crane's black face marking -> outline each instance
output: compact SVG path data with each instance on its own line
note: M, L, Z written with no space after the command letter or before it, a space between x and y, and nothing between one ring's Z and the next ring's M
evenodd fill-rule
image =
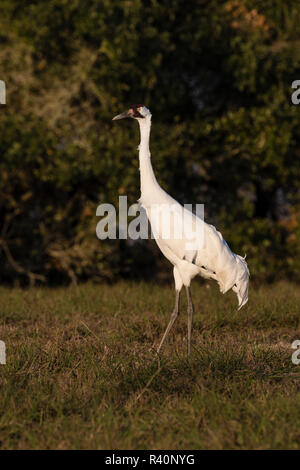
M141 108L144 106L140 104L135 104L134 106L133 104L129 110L130 115L131 114L133 118L143 118L145 117L141 114L140 113L140 108Z
M125 118L144 118L144 116L140 113L140 109L144 106L140 104L134 104L136 105L132 105L130 109L127 111L114 117L113 120L117 120Z

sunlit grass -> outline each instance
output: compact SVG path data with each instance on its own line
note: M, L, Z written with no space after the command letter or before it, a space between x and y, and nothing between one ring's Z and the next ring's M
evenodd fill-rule
M195 307L195 324L192 356L186 359L187 324L185 299L183 295L181 314L158 359L155 350L166 326L174 301L172 288L153 284L123 282L113 286L88 284L74 287L56 289L36 288L25 290L1 288L0 339L7 343L7 365L0 365L0 448L101 449L119 448L148 449L243 449L298 448L300 436L300 396L299 389L300 367L291 363L291 343L300 337L300 286L286 283L254 287L250 290L249 302L240 312L236 311L236 299L233 294L221 295L214 284L194 284L192 289Z

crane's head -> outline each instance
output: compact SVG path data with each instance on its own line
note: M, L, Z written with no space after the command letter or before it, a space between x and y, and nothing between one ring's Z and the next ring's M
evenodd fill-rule
M144 106L140 104L136 104L131 106L129 110L122 113L114 117L113 120L117 120L125 118L143 119L147 116L151 116L150 110Z

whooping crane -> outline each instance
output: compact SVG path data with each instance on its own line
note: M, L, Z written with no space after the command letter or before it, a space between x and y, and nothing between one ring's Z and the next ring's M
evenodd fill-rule
M193 306L190 288L191 280L198 274L206 279L213 279L217 281L221 292L224 293L231 289L237 294L239 310L248 300L249 272L245 258L233 253L222 236L213 225L208 224L185 209L159 186L153 171L149 146L151 123L151 113L144 105L133 105L129 110L114 117L113 121L125 118L134 118L139 122L140 134L139 156L141 195L139 201L146 211L156 243L164 255L173 265L173 271L176 291L175 306L168 325L157 350L159 352L179 313L180 299L180 291L185 285L188 303L187 311L188 315L188 356L191 350L192 323L193 319ZM175 211L184 221L184 237L175 237L169 230L169 237L163 236L163 229L171 224L174 231L177 222L170 222L170 211ZM196 233L186 233L185 227L196 227ZM159 219L157 215L157 208L161 209ZM198 236L199 232L203 234L201 241Z

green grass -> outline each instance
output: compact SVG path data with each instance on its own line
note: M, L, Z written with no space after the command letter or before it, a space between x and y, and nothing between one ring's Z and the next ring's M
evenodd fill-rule
M216 285L195 283L192 288L195 310L193 351L189 361L186 356L187 323L186 302L183 294L181 314L163 348L159 361L155 350L166 326L173 306L174 294L172 287L124 282L113 286L89 284L67 288L0 289L0 339L7 343L7 364L0 367L0 449L265 449L300 448L300 367L291 363L291 343L300 337L300 286L282 282L269 286L252 286L248 304L238 313L234 294L220 295Z

